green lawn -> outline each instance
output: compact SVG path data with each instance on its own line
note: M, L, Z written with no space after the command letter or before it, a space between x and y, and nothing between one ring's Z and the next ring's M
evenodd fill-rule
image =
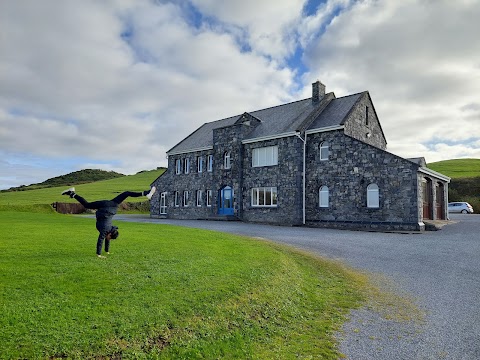
M94 220L51 213L47 207L32 208L17 206L15 213L6 206L0 207L0 359L108 358L163 359L306 359L312 358L335 359L339 357L334 334L344 321L348 312L364 303L364 277L346 270L338 264L300 253L279 245L222 233L155 224L117 223L120 227L120 237L112 243L111 253L106 260L95 257L96 233Z
M459 178L480 177L480 159L451 159L453 160L448 160L430 163L426 166L433 170L439 172L452 178L452 179Z
M148 171L133 175L85 184L75 185L76 191L90 201L106 199L111 199L123 191L141 191L149 189L152 182L165 171L164 169ZM76 202L71 198L59 194L68 187L53 187L49 188L11 192L4 192L0 193L0 205L19 205L42 204L50 204L54 202ZM139 198L129 198L127 202L141 202L146 200L143 196Z

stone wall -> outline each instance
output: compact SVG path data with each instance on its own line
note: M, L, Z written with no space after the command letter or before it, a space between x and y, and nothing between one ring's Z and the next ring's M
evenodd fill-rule
M353 228L377 228L397 230L404 229L418 230L418 221L417 165L409 161L345 135L340 130L309 135L307 144L306 219L308 224L318 226L333 226ZM379 198L380 206L376 208L367 208L367 186L373 183L377 184L379 188ZM325 208L319 208L319 190L321 186L327 186L329 190L329 206ZM319 151L319 144L327 140L330 144L330 154L328 160L320 160Z
M163 217L181 219L202 219L209 218L215 211L214 207L216 203L216 193L213 187L213 172L208 172L206 163L208 155L213 153L213 151L200 151L169 156L168 161L168 170L153 183L157 187L157 191L151 201L151 215L155 217ZM167 215L160 215L160 196L162 192L167 192ZM206 190L212 190L212 207L206 207ZM177 159L182 160L182 171L179 175L175 173L175 164ZM197 171L197 158L202 156L204 165L202 173ZM183 170L183 162L188 158L190 162L190 171L186 175ZM197 206L196 201L196 190L202 190L202 195L201 206ZM183 191L189 190L189 200L187 204L183 204ZM175 191L179 192L179 203L176 207L174 201Z
M236 124L231 126L213 130L213 149L169 156L167 171L153 183L158 189L151 202L151 216L181 219L217 219L219 191L225 186L232 186L234 193L234 216L240 220L251 222L272 223L282 225L301 225L303 218L302 179L303 163L303 142L297 136L293 136L252 143L242 144L242 140L253 128L244 124ZM369 122L371 132L376 134L374 144L367 144L339 130L309 134L307 138L306 159L307 166L306 189L306 224L311 226L359 229L397 230L422 230L422 182L425 176L418 173L418 165L383 150L384 142L377 140L383 138L380 127L375 125L378 120L374 117ZM276 207L252 207L252 189L258 187L277 187L278 202ZM253 149L278 145L278 165L257 167L252 166ZM359 138L365 131L361 124L361 109L366 104L361 102L350 115L347 124L350 133L356 132ZM367 208L367 186L373 183L379 186L379 208ZM321 186L329 186L329 206L324 208L319 207L319 190ZM320 160L319 145L326 140L329 144L329 160ZM167 215L161 215L159 200L162 192L167 192ZM224 169L224 154L227 150L231 154L231 169ZM207 171L207 157L211 153L214 157L212 172ZM175 162L179 158L182 162L182 174L175 174ZM204 164L202 173L197 171L197 158L202 156ZM206 206L207 190L212 190L212 206ZM190 170L187 175L183 170L183 161L190 160ZM187 189L191 195L187 204L183 204L183 193ZM203 191L200 206L196 204L196 190ZM179 191L180 202L178 206L174 205L174 192ZM365 96L364 101L368 103L369 97ZM448 192L447 183L443 192Z
M243 158L243 152L242 141L246 133L251 132L251 127L242 124L239 124L217 129L213 131L214 160L213 182L212 186L217 193L217 201L215 204L215 211L218 212L218 193L223 187L230 186L233 190L233 196L234 216L241 217L242 190ZM230 151L230 169L224 168L224 154Z
M303 144L296 136L242 145L243 136L252 129L240 124L214 130L214 150L202 151L169 156L168 163L168 170L154 182L157 191L152 200L151 215L155 217L161 217L181 219L200 219L217 218L219 191L225 186L232 186L234 193L234 216L242 220L250 222L273 223L288 225L298 225L302 223L302 178ZM278 145L278 166L252 167L252 156L254 148L264 147ZM278 203L276 207L252 207L252 189L257 187L277 187ZM187 157L190 161L190 174L183 174L183 165L181 174L175 174L175 161L179 158L183 162ZM174 207L174 192L178 191L182 197L184 190L188 190L190 194L190 202L186 207L182 203ZM161 192L167 192L167 215L160 215L160 196ZM209 154L214 154L213 172L206 172L206 159ZM231 169L225 169L223 158L226 151L230 151L231 159ZM204 198L200 207L196 206L195 199L196 190L202 190ZM200 155L204 158L205 166L201 173L197 173L197 159ZM206 190L212 190L212 207L206 207Z
M303 143L295 136L253 143L244 145L244 155L243 166L244 170L243 185L243 212L242 219L246 221L253 222L272 223L286 225L298 225L302 224L302 182L303 160ZM278 165L272 166L252 167L252 159L253 149L278 145ZM277 207L256 207L252 206L252 189L259 187L277 187Z
M386 140L372 102L367 92L365 92L355 106L345 121L345 134L371 145L385 150L387 145Z
M157 191L152 200L151 216L181 219L208 219L217 217L218 209L219 191L226 186L232 187L234 195L234 216L241 217L242 191L242 179L243 147L241 142L245 134L253 129L249 125L238 124L227 127L215 129L213 133L214 150L207 150L174 155L170 155L168 159L168 170L154 182ZM167 192L167 215L160 215L160 196L161 192ZM230 169L224 169L224 155L226 151L230 151L231 163ZM213 171L207 171L207 155L213 155ZM183 165L186 158L190 160L190 170L188 174L183 173ZM175 166L177 158L182 161L182 172L176 175ZM199 156L203 158L203 172L197 172L197 164ZM200 207L196 203L196 193L199 189L203 192ZM212 190L212 197L211 206L207 206L206 200L207 190ZM189 191L189 202L185 205L183 201L183 194L185 190ZM179 192L180 201L177 207L174 203L175 191Z

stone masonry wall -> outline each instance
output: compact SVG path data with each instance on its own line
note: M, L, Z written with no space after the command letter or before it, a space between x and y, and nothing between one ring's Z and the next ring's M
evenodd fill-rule
M169 156L168 163L168 170L153 183L158 188L151 203L151 216L158 217L184 219L202 219L217 218L219 190L225 186L232 186L234 193L234 216L244 221L290 225L300 225L302 221L302 177L303 143L296 136L243 145L241 141L245 133L250 130L243 125L237 125L215 130L214 135L214 150L195 152ZM252 167L252 156L254 148L270 146L278 145L278 166ZM277 187L278 202L276 207L252 207L252 189L257 187ZM160 196L161 192L167 192L167 215L160 215ZM226 151L230 151L231 157L231 169L224 169L223 156ZM206 161L209 154L214 154L213 172L208 172ZM183 163L186 158L190 159L190 174L183 174ZM212 190L212 207L206 207L206 190ZM203 198L200 206L196 206L195 195L197 190L202 190ZM197 172L197 157L204 157L204 167L201 173ZM175 174L175 162L179 158L182 162L182 174ZM183 203L183 190L188 190L190 194L190 200L187 207ZM174 206L174 191L179 191L180 201L179 206Z
M365 92L346 119L345 124L345 134L369 144L385 150L386 148L386 140L383 133L372 102L367 92Z
M243 191L243 214L242 219L249 222L254 222L271 223L285 225L298 225L302 224L302 182L303 160L303 143L295 136L253 143L244 145L244 153L243 166L244 170ZM277 207L256 207L252 206L252 188L259 187L277 187ZM258 167L252 167L252 159L253 149L278 145L278 165Z
M307 198L306 215L307 223L314 226L402 230L417 230L419 221L418 214L417 173L418 165L382 150L359 141L338 131L313 134L308 136L307 157L307 178L306 193ZM380 208L367 208L367 186L372 183L378 184ZM324 185L329 187L329 208L319 208L319 188ZM319 151L319 144L327 140L330 144L330 155L328 160L320 160Z
M181 219L206 219L217 218L219 190L226 186L232 186L234 193L234 216L244 221L293 225L302 225L302 199L303 143L298 137L294 136L253 143L242 144L242 140L253 128L243 123L214 130L213 137L213 149L168 156L168 170L153 183L158 189L151 202L151 216ZM306 222L309 226L393 230L420 230L422 216L422 202L421 183L423 176L418 175L418 165L382 150L385 145L383 134L375 116L369 120L369 131L375 135L368 138L370 145L356 139L367 134L361 118L365 107L371 102L366 94L351 113L346 123L345 134L342 130L311 134L307 137ZM278 145L278 165L258 167L252 167L253 148ZM252 187L277 187L277 207L252 207ZM379 186L379 208L367 208L367 186L373 182ZM319 208L319 188L324 185L329 187L329 208ZM319 144L328 140L330 156L328 160L320 160ZM167 215L160 215L160 195L163 191L167 193ZM231 151L231 169L225 169L223 158L225 151ZM214 156L213 171L207 171L207 157L210 153ZM175 162L178 158L183 162L181 174L175 174ZM189 174L184 173L183 164L186 158L191 162ZM207 190L212 190L212 206L206 206ZM200 156L203 160L203 172L197 172L197 161ZM196 203L196 190L202 190L202 198L198 207ZM187 189L190 195L188 203L183 205L183 193ZM179 193L179 205L174 205L174 191Z
M181 219L205 219L210 217L216 212L216 192L213 183L213 172L207 172L207 155L214 153L211 151L201 151L169 156L168 161L168 170L153 183L157 188L151 203L151 215L157 217L161 217ZM160 195L163 191L167 193L167 215L160 215ZM177 159L182 160L182 171L179 175L175 173L175 164ZM212 190L212 207L207 207L206 202L207 190ZM186 175L183 170L183 162L188 158L190 162L190 171ZM203 172L197 172L197 162L200 156L203 160ZM202 190L202 198L199 207L196 203L196 194L197 190ZM189 190L189 200L186 205L183 202L183 191ZM174 201L175 191L179 191L179 203L176 207Z
M214 157L214 178L213 185L217 192L227 186L233 187L233 198L234 216L242 218L242 206L241 208L243 193L242 194L243 158L243 147L241 142L246 134L253 129L249 125L238 124L214 130L213 135ZM230 169L225 169L224 164L224 154L230 151L230 161L231 165Z

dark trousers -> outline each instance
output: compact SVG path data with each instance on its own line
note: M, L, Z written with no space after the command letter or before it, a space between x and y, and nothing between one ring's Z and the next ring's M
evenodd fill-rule
M96 227L99 232L99 235L97 241L97 255L101 255L103 243L105 242L105 252L109 252L110 240L105 239L108 233L109 233L112 227L112 219L116 212L117 206L129 197L138 197L145 196L149 191L149 190L142 192L135 192L127 191L120 194L111 200L104 200L89 202L77 194L73 197L86 208L89 209L96 209L97 211L97 218ZM106 209L108 208L113 210L111 212L99 211L101 209ZM101 216L98 215L101 212Z
M82 204L85 208L90 209L99 209L109 207L113 207L117 206L124 201L127 197L139 197L144 196L150 191L138 192L125 191L117 196L111 200L104 200L89 202L79 195L77 193L74 197L78 202Z
M97 219L96 227L99 232L99 235L97 241L96 251L97 255L101 255L103 243L105 242L105 252L109 253L110 244L110 240L106 239L106 237L110 231L111 227L112 227L111 222L111 218L108 222Z

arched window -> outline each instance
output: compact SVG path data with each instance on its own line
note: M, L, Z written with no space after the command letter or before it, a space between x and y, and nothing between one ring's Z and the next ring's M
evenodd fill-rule
M367 207L370 208L379 208L379 189L377 184L373 183L367 186Z
M231 158L230 151L229 153L228 151L224 153L224 169L230 169L231 167Z
M328 160L329 158L329 143L325 141L320 144L320 160Z
M321 186L319 190L319 207L329 207L329 190L327 186Z

